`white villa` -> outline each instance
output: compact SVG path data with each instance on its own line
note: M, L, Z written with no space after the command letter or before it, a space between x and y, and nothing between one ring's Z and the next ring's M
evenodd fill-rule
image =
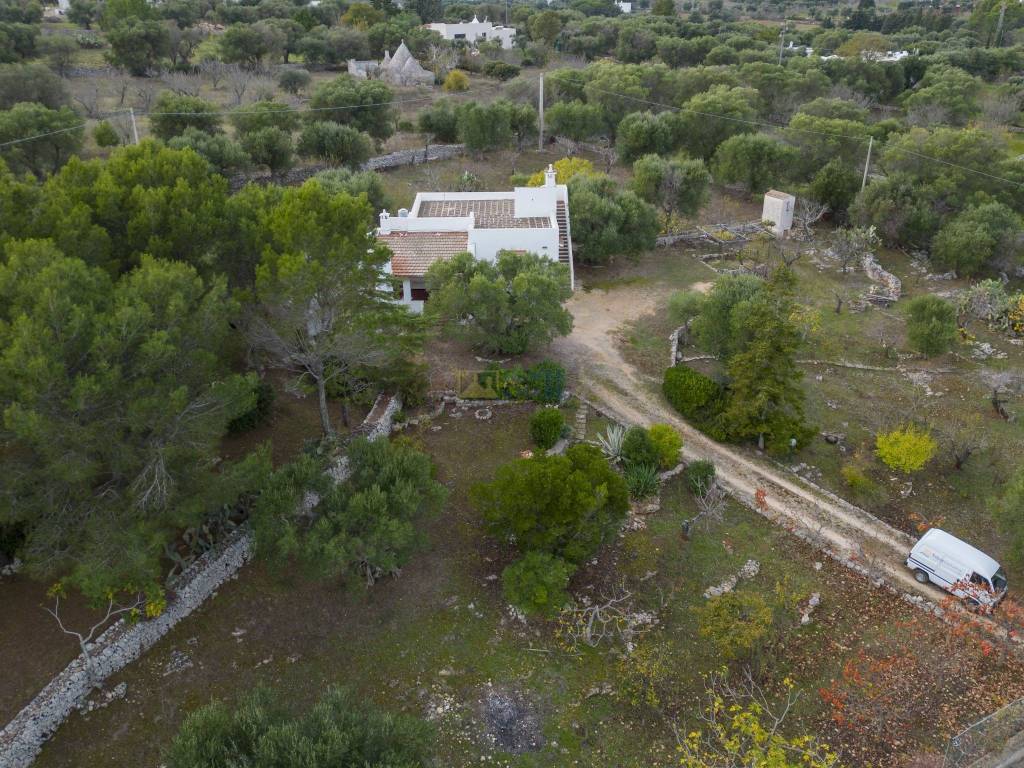
M421 312L428 295L423 276L432 263L467 251L477 259L496 260L498 253L505 250L535 253L568 264L572 284L574 280L567 186L555 182L556 172L550 165L545 173L545 184L540 187L516 187L512 191L455 193L430 192L417 194L411 211L401 209L395 217L385 210L381 212L377 238L393 252L388 271L404 283L400 300L414 312Z
M424 27L440 33L445 40L463 40L469 43L490 40L499 40L503 49L512 49L516 34L516 28L493 24L485 18L481 23L475 15L471 22L457 22L453 23L439 22L428 24Z

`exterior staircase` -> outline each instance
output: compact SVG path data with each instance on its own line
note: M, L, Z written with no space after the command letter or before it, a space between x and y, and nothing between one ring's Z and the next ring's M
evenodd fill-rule
M558 258L559 262L567 265L569 269L570 283L571 290L575 290L575 279L572 246L571 229L565 202L560 201L556 202L556 220L558 228Z
M556 209L556 219L559 231L558 260L564 264L570 264L571 260L571 240L568 223L568 219L565 202L558 201Z

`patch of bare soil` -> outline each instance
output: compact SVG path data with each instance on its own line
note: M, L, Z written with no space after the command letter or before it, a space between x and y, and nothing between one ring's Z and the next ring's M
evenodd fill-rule
M6 723L24 707L52 677L79 653L77 641L61 632L54 618L46 612L45 606L53 606L53 601L46 596L48 585L22 575L0 578L0 659L4 659L3 672L0 676L0 723ZM61 617L69 628L88 631L89 627L102 618L102 614L90 609L79 596L73 595L70 599L61 603Z
M253 429L239 434L226 436L221 442L221 456L230 461L242 458L262 444L270 442L272 459L275 466L286 463L301 453L307 441L317 440L322 436L319 408L315 394L307 394L297 391L291 383L293 377L282 371L268 371L266 377L275 389L275 397L270 417L267 422ZM344 425L341 403L329 399L328 406L334 427L341 434L346 434L351 428L360 424L370 409L365 405L351 405L347 408L349 425Z

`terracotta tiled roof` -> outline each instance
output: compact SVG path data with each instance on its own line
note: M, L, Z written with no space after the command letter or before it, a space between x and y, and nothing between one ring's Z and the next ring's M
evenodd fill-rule
M466 217L472 212L475 217L475 226L482 228L547 228L552 225L547 217L515 217L513 197L498 199L422 200L416 215L421 218L436 217Z
M378 235L378 240L388 246L392 252L391 268L394 275L400 277L422 277L431 264L440 259L446 259L468 250L468 237L466 233L452 232L393 232Z

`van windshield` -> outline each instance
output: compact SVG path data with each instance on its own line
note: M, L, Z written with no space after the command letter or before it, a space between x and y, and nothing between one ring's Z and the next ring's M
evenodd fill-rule
M1007 580L1005 572L1000 568L992 577L992 583L996 592L1002 592L1007 586Z

